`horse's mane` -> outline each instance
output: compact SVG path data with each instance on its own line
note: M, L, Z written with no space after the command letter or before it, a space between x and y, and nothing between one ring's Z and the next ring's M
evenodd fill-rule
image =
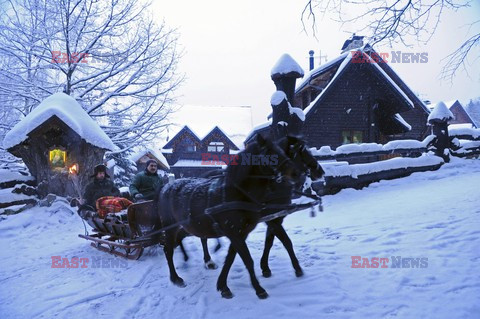
M235 184L241 184L246 178L250 173L252 166L250 165L243 165L243 160L246 154L259 154L260 148L259 144L257 142L253 142L248 144L246 148L237 154L237 159L229 163L226 170L225 181L225 185L227 188L232 186Z

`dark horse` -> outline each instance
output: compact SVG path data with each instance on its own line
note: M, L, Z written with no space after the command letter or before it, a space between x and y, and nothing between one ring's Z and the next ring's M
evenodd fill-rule
M243 151L238 154L238 162L229 163L224 178L209 179L193 178L179 179L167 185L162 189L157 204L163 227L171 225L165 232L165 242L164 249L170 271L170 281L179 286L185 286L184 281L176 272L173 261L173 253L177 235L181 229L200 238L217 238L223 236L229 237L231 243L226 260L217 282L217 288L225 298L231 298L233 295L227 285L227 276L236 254L240 255L249 273L252 284L258 297L262 299L268 297L267 293L260 285L255 275L252 258L245 242L248 235L255 227L265 213L261 208L272 188L272 184L279 183L298 183L301 177L300 171L292 160L286 154L291 148L297 146L287 142L280 144L274 143L259 136L256 142L251 144ZM210 213L208 209L220 204L225 204L224 209Z
M299 277L303 275L303 271L293 249L293 245L288 235L282 225L283 221L285 217L281 217L266 222L267 226L265 245L260 264L262 271L263 277L271 277L271 271L268 264L269 253L273 245L275 236L280 240L287 251L290 257L292 265L295 271L296 276ZM308 172L312 180L320 179L324 174L323 170L306 146L304 142L295 137L287 137L279 140L280 145L285 144L290 145L287 151L287 155L292 159L302 172ZM266 204L290 204L292 197L295 192L302 193L298 190L303 187L303 178L302 183L295 185L286 182L272 184L270 194L266 200ZM275 213L275 210L271 210L266 213Z

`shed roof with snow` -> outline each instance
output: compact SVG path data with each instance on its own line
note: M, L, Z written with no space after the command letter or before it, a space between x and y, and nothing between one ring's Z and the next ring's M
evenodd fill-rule
M55 93L44 100L30 113L13 127L11 131L6 134L3 144L5 149L9 149L27 140L33 131L49 120L55 117L65 124L88 143L100 148L107 150L113 150L116 148L112 141L100 127L86 112L74 98L64 93Z

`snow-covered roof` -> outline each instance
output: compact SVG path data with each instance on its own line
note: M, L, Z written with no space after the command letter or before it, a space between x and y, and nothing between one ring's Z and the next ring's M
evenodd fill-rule
M340 65L332 78L316 99L305 109L305 115L327 90L350 61L351 61L354 50L342 54L338 57L319 67L311 71L305 78L296 88L296 94L300 91L316 77L334 65L340 63ZM414 104L403 89L400 88L397 84L378 63L371 58L369 54L365 53L363 57L371 62L367 64L371 65L379 72L392 87L396 91L402 96L405 101L409 104L411 108L414 108ZM366 52L374 50L367 44L362 47L354 51ZM428 112L427 108L421 100L420 102L422 107ZM411 91L406 84L402 82L402 84Z
M250 131L245 140L248 140L257 132L262 129L264 129L272 125L272 119L270 118L269 120L256 126Z
M335 74L331 80L329 82L325 88L315 99L315 100L310 103L309 106L304 109L304 113L306 116L309 112L317 102L323 95L326 91L327 92L329 87L334 83L336 79L339 75L345 68L351 60L352 55L351 54L347 54L342 62L338 68Z
M449 110L455 103L455 102L459 101L457 100L452 100L444 102L448 108Z
M55 93L44 100L33 110L29 114L13 127L11 131L7 133L3 142L4 149L8 149L17 145L24 141L28 138L28 134L45 122L54 116L58 117L62 121L88 143L103 149L112 150L117 149L111 140L94 120L88 115L74 98L64 93Z
M448 108L444 102L438 102L435 106L435 107L428 117L427 121L429 122L434 120L445 121L451 120L454 119L454 115L452 113Z
M252 128L252 111L250 106L210 106L186 105L171 115L170 120L172 125L168 128L168 134L169 139L173 138L186 124L191 130L200 140L210 133L213 128L217 126L240 148L242 148L244 140ZM165 145L167 141L163 140L161 145Z
M346 55L351 55L351 53L349 52L345 52L339 56L334 59L331 60L310 71L298 85L296 91L297 92L300 90L309 83L309 81L317 75L323 72L327 69L343 60L348 56Z
M170 167L166 159L162 153L158 151L154 150L156 149L147 148L133 154L130 158L133 162L136 162L145 155L149 153L158 159L163 166L168 169L170 169Z
M414 104L406 94L388 75L379 65L379 64L374 61L369 55L365 55L371 60L369 64L374 66L383 76L393 87L411 106L413 108L414 108Z
M299 77L303 77L304 76L304 72L300 65L288 54L284 53L279 59L272 69L271 74L272 78L276 76L281 75L291 74Z
M398 113L397 112L394 116L394 118L404 126L406 127L408 131L411 131L412 128L410 124L404 120L404 118Z

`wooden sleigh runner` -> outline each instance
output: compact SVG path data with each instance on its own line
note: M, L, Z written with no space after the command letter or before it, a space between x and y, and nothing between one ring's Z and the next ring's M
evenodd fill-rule
M183 221L163 227L159 216L153 201L146 201L130 205L127 210L116 214L111 213L102 218L94 211L92 207L84 205L79 208L78 213L93 229L93 234L90 234L86 231L84 235L80 234L79 237L92 241L91 246L101 251L129 259L136 260L140 258L144 250L144 248L158 244L162 245L164 240L163 234L166 230L180 226L190 221ZM313 217L314 207L317 207L322 212L321 197L304 194L314 200L307 203L297 204L286 204L282 205L272 204L263 205L240 201L226 202L207 208L205 213L213 217L218 214L234 210L240 210L256 212L260 212L264 210L276 211L262 217L259 222L264 222L281 217L286 216L298 211L311 208Z

